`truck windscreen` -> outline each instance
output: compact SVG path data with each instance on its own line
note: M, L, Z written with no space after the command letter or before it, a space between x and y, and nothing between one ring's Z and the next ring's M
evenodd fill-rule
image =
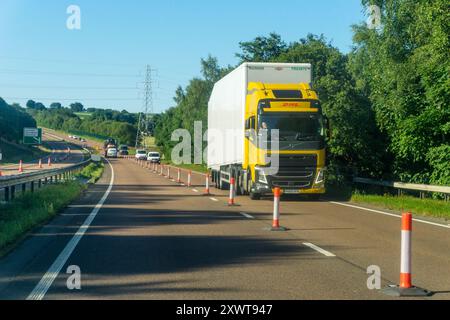
M315 113L265 113L259 116L259 122L258 126L260 135L266 131L267 133L268 139L270 139L270 130L279 129L279 138L280 142L286 141L289 142L303 142L321 141L324 137L324 128L322 115Z

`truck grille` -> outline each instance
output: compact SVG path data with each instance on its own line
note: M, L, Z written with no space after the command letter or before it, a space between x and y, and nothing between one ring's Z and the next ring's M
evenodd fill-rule
M303 167L301 168L281 168L276 176L272 176L272 184L274 187L287 188L306 189L312 187L314 182L316 172L316 168L307 168Z

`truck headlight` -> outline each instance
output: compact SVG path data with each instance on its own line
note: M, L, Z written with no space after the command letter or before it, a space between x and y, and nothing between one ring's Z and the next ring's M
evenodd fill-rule
M262 168L256 168L258 178L258 182L266 184L268 184L267 178L265 172Z
M316 185L323 184L325 179L325 169L320 169L316 179L315 182Z

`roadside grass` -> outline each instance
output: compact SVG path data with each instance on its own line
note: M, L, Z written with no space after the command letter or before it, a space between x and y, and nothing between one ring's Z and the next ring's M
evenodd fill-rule
M0 257L4 256L14 248L16 244L24 238L26 234L35 228L46 223L56 216L60 211L80 196L83 191L87 188L86 184L79 180L75 180L58 184L46 186L41 189L37 190L33 193L29 192L20 195L10 203L0 204ZM80 174L79 178L87 179L91 182L98 181L103 172L104 164L93 163L85 168Z
M77 177L88 180L89 183L94 183L98 181L101 177L103 173L104 169L104 164L101 162L94 162L85 167L77 176Z
M203 173L207 173L208 171L206 164L201 165L191 164L186 164L176 165L174 164L170 161L164 161L163 159L162 163L165 164L184 169L189 170L195 171Z
M450 203L443 200L427 199L422 199L410 196L377 195L369 194L362 194L355 191L351 197L351 202L372 205L391 210L403 212L410 212L414 214L430 217L450 219Z

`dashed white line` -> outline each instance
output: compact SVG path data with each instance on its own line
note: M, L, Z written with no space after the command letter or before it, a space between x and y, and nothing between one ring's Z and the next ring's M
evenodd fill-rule
M249 219L256 219L254 217L246 213L242 212L240 212L241 215Z
M215 202L219 202L219 200L215 198L211 198L209 199Z
M114 181L114 170L110 162L107 160L111 169L111 178L108 189L82 225L50 267L46 273L27 298L27 300L42 300L51 286L70 257L81 239L88 229L108 197L113 187Z
M358 209L366 211L371 212L377 213L401 219L402 218L399 214L394 214L378 210L371 209L349 204L337 202L330 202L330 203L342 206ZM432 222L419 219L416 218L412 220L416 222L417 222L431 225L445 228L450 229L450 225L446 225Z
M302 244L326 256L327 257L336 257L336 255L317 246L311 243L304 243Z
M196 189L192 189L192 191L197 193L200 192Z

